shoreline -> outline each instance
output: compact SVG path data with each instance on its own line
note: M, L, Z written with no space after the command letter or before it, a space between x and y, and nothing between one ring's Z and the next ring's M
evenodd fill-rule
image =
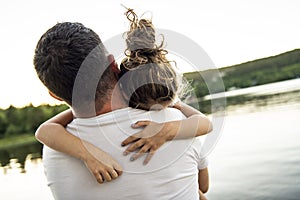
M5 150L13 148L16 148L27 145L38 143L38 142L35 138L34 134L23 134L25 135L20 135L6 138L0 139L0 150Z

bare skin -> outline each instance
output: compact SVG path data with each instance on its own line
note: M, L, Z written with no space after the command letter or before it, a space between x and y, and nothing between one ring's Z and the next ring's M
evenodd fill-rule
M67 154L80 159L84 162L89 170L95 177L99 183L103 183L105 181L110 181L116 178L122 174L122 168L117 161L112 158L109 154L105 152L91 144L67 132L64 127L73 120L73 115L71 110L67 110L59 114L47 121L42 124L36 132L36 138L42 143L56 150Z
M212 124L209 119L203 114L199 111L183 103L179 102L173 106L182 111L184 115L189 118L182 120L174 121L162 123L158 123L150 121L139 121L132 125L132 128L136 128L145 127L142 131L137 132L122 142L122 146L130 145L124 152L124 155L127 155L132 152L139 151L131 157L132 161L147 153L146 159L144 160L144 164L147 164L155 153L157 149L163 145L167 141L175 139L181 139L190 138L207 134L212 130Z
M207 200L207 199L204 194L208 191L209 187L209 176L208 169L206 168L199 170L198 175L199 194L199 198L202 200Z
M198 189L199 195L199 200L208 200L204 194L199 190Z
M61 113L42 124L36 132L36 136L37 140L55 150L71 155L84 161L87 167L95 177L99 183L103 183L105 181L110 181L116 178L122 174L122 168L110 155L98 148L87 142L82 140L66 131L65 126L73 120L73 115L71 110L64 111L66 112ZM176 108L181 110L188 118L184 120L162 123L157 123L149 121L141 121L136 123L132 128L145 127L145 129L131 136L122 142L123 146L130 144L130 146L124 152L125 155L138 149L140 150L132 156L131 161L136 159L145 153L147 154L144 164L147 164L158 148L164 144L167 141L174 139L178 139L189 138L206 134L212 130L212 125L209 119L200 112L186 105L181 104Z

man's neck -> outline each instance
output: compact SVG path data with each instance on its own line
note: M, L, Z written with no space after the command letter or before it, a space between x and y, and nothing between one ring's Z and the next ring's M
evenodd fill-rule
M118 85L118 83L110 96L110 100L109 98L106 103L102 106L101 105L101 109L96 112L96 114L97 116L103 114L111 112L115 110L124 108L128 107L128 105L124 99L123 95L122 95L119 87Z
M85 106L89 106L84 109L81 109L81 113L79 110L75 110L73 107L73 110L75 117L80 118L88 118L97 116L103 114L111 112L115 110L124 108L128 107L128 105L124 99L123 95L122 95L119 87L117 83L116 86L114 89L111 94L107 94L108 97L104 103L103 105L103 102L95 102L95 104L93 105L87 105Z

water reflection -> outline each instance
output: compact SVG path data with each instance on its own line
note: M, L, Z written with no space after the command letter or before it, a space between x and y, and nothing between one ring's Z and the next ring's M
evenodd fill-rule
M42 145L39 143L33 143L35 144L30 144L17 147L9 148L4 150L0 150L0 165L4 174L6 174L9 170L18 171L22 173L26 172L25 168L25 164L26 160L33 160L39 158L41 158Z
M226 111L239 111L241 107L243 112L255 112L266 108L267 107L282 105L293 104L300 102L300 79L290 80L268 84L230 91L225 92L226 102ZM211 113L211 100L213 99L215 100L221 98L225 94L217 93L219 94L208 95L203 98L199 100L198 104L201 111L207 113ZM218 107L215 105L214 114L218 113ZM219 110L221 111L223 110L222 106Z
M286 104L264 107L264 111L248 113L243 112L226 116L224 129L221 137L213 152L209 155L210 165L210 180L211 186L207 195L209 199L217 199L230 200L237 199L250 200L254 199L259 200L299 199L300 195L300 172L299 168L300 164L300 128L299 124L300 102L297 104Z
M44 174L44 170L41 158L32 159L31 154L29 154L25 163L25 167L26 173L19 173L23 170L20 167L20 163L18 163L17 159L11 159L9 164L11 168L8 167L8 166L0 168L0 186L1 190L0 199L19 200L35 200L39 199L46 200L53 200L53 198L50 190L47 186L47 182L46 178ZM6 170L6 174L2 173Z
M210 162L211 186L207 195L209 199L222 199L226 200L239 199L247 200L254 199L299 199L300 193L300 172L299 168L300 162L300 134L300 128L298 121L300 110L300 86L298 80L295 85L291 84L295 89L292 91L287 90L276 94L270 94L266 88L264 88L265 93L252 93L227 97L227 109L230 113L226 118L226 122L222 136L215 149L210 156ZM0 150L0 162L3 167L0 168L0 188L6 188L1 191L1 199L11 199L15 200L24 199L34 199L53 200L50 190L47 186L47 182L44 175L41 157L42 144L36 144L23 146L18 148L12 148L4 150ZM255 111L263 111L264 112L248 113Z

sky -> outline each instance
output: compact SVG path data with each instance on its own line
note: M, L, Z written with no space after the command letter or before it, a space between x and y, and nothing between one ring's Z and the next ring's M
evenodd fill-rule
M278 54L295 49L300 47L300 1L296 0L189 0L182 1L176 0L169 1L155 0L116 0L112 1L92 0L79 1L75 0L29 0L25 1L19 0L1 1L0 12L0 53L1 57L0 74L0 108L6 108L10 105L21 107L31 103L36 106L45 103L53 104L58 103L49 96L47 90L37 78L32 61L36 44L43 33L58 22L80 22L97 32L104 42L116 35L123 33L128 27L128 23L124 15L125 11L121 4L133 9L140 15L149 10L152 14L152 21L156 28L166 29L177 32L192 40L202 48L212 60L216 67L224 67Z

